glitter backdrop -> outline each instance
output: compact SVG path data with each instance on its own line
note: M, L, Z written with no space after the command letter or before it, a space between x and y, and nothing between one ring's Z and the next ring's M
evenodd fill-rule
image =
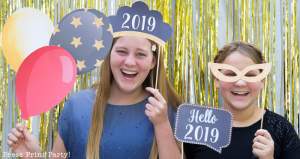
M260 99L260 106L265 107L286 117L294 126L299 133L299 108L300 94L299 90L300 80L300 58L299 54L300 36L300 1L294 0L209 0L144 0L150 8L158 10L163 14L164 20L172 26L174 32L172 38L164 48L165 57L165 63L169 77L179 92L187 102L213 106L221 105L221 101L217 91L214 87L212 80L207 68L207 63L213 59L218 49L228 42L236 40L243 40L257 45L263 52L267 60L272 63L272 71L267 80ZM53 140L57 133L57 120L63 105L64 101L52 110L38 117L33 117L26 121L21 121L20 114L15 98L15 73L6 62L2 52L2 46L0 42L0 152L9 152L6 140L7 134L16 122L22 122L28 125L32 131L39 139L43 150L50 151ZM95 8L108 15L114 14L119 6L128 5L135 1L126 0L23 0L0 0L0 36L6 19L17 9L23 7L29 7L39 9L50 17L55 25L65 15L75 9L84 8ZM73 92L89 87L99 79L97 69L90 73L78 76Z

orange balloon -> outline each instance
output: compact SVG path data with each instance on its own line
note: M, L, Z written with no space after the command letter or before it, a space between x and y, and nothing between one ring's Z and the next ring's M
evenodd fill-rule
M2 46L2 32L0 32L0 49Z
M50 41L51 35L54 29L53 24L49 17L40 11L36 9L28 8L21 8L14 12L7 20L4 26L2 34L2 45L4 53L4 57L6 58L7 62L13 70L17 71L20 65L25 58L31 53L35 50L39 48L44 46L48 46Z

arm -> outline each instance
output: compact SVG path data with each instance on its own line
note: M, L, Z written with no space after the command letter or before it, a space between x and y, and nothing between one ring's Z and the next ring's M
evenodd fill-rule
M255 134L255 138L253 140L253 144L252 146L253 150L252 150L255 155L260 159L274 159L274 142L272 138L272 137L268 131L264 129L259 129L261 130L257 130Z
M181 158L180 151L174 137L171 126L169 121L164 123L163 123L154 126L158 149L159 157L161 159L179 159Z
M64 143L61 137L60 136L59 132L54 142L53 149L52 148L52 153L56 154L60 154L61 153L66 154L66 149L64 145ZM56 157L51 157L51 159L66 159L62 156L58 158Z
M282 158L289 159L298 159L300 155L300 141L299 137L296 132L293 126L292 126L287 120L285 124L286 126L286 131L283 136L282 143L282 151L283 155L281 155Z
M147 86L146 90L153 94L153 97L149 97L148 102L150 102L146 104L146 108L145 113L154 125L154 129L157 142L159 157L161 159L179 159L181 158L181 154L179 148L176 143L172 130L168 116L168 108L167 104L165 100L158 90L148 87Z
M40 153L41 151L38 140L32 135L24 125L18 124L17 123L16 127L11 129L9 134L8 135L7 141L8 145L11 149L13 153L19 154L21 158L25 159L30 158L30 154L33 153Z
M10 133L8 135L7 143L14 153L18 154L22 154L23 158L33 158L28 155L28 154L33 153L42 153L42 151L39 145L39 141L30 133L26 127L26 126L19 124L17 124L15 128L11 129ZM71 118L70 120L69 118L73 115L69 115L72 113L72 107L69 101L67 101L63 110L60 116L58 124L59 130L59 132L54 142L52 152L49 152L46 153L49 158L53 157L55 156L50 154L67 154L65 144L63 140L62 139L62 135L65 136L63 137L68 136L69 128L71 124L70 123ZM59 158L56 155L55 159Z
M38 140L30 133L24 125L18 124L17 124L16 128L13 128L8 135L8 139L7 140L8 144L14 153L19 154L21 154L23 159L31 158L30 154L37 153L42 153L40 148ZM66 151L63 141L60 136L59 133L54 143L53 150L51 153L57 153L55 154L61 153L65 153ZM56 159L60 159L58 158L56 157ZM48 152L47 155L48 157Z
M68 145L68 137L69 135L71 122L70 122L72 114L72 110L71 101L69 100L65 102L64 108L61 113L58 120L58 132L56 137L52 148L52 153L55 155L49 155L49 158L52 159L61 159L70 157L70 153L67 153L67 149L66 145ZM60 154L62 155L59 155ZM58 156L60 157L57 157Z

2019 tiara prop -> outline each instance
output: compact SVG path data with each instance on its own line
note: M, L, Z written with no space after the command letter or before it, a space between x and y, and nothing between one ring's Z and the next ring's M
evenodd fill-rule
M116 15L109 17L110 21L112 25L113 33L114 38L122 36L137 36L149 39L155 42L160 45L164 45L170 38L172 34L172 29L168 24L163 22L162 16L160 12L153 10L149 10L148 6L142 1L139 1L132 4L132 7L124 6L119 8Z

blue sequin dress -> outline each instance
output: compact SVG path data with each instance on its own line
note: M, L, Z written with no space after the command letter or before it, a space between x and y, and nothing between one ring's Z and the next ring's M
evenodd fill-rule
M102 136L100 149L101 159L145 159L149 158L153 140L154 130L152 123L145 114L145 105L147 102L147 98L133 105L116 105L108 104L105 112L104 123L104 127ZM86 148L89 130L91 121L93 104L95 96L95 91L91 89L81 91L71 96L65 104L64 108L60 116L58 125L59 133L64 143L66 149L70 154L70 159L84 159L86 155ZM169 106L169 117L172 127L174 127L175 113L173 108Z

